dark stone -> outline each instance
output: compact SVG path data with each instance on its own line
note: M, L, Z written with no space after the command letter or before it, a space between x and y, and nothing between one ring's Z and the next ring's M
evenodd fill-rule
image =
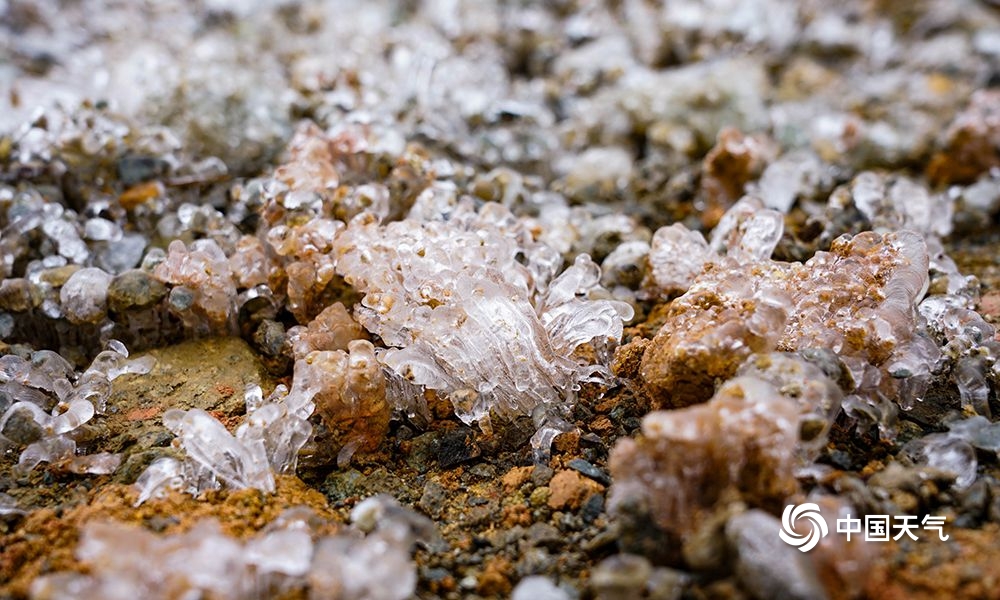
M547 465L539 464L533 468L531 475L531 482L537 487L546 486L554 475L554 470Z
M0 309L12 312L23 312L28 310L32 306L31 297L31 289L30 284L25 278L11 278L0 281Z
M124 185L129 186L159 178L165 176L170 170L170 163L158 157L138 155L124 156L117 163L116 168L118 177Z
M184 287L175 287L170 292L169 297L169 301L172 308L178 311L184 311L189 309L194 303L195 297L193 291Z
M268 319L261 322L257 328L253 335L254 346L265 355L271 357L276 357L281 355L285 346L286 338L286 331L285 327L282 323Z
M31 414L25 410L17 409L10 416L0 434L6 437L17 444L26 445L31 443L41 438L44 432L41 426L34 421Z
M118 313L131 309L143 309L151 307L160 302L167 293L167 289L165 285L144 271L136 269L131 269L113 278L108 289L108 306L111 311Z
M529 527L526 534L526 539L532 546L550 548L548 549L556 550L565 544L563 536L557 528L547 523L541 522L536 522Z
M431 481L424 486L423 493L417 505L424 513L433 518L440 518L442 509L445 505L447 498L447 494L445 488L435 481Z
M410 450L405 459L408 465L412 468L421 473L427 472L431 467L435 458L438 454L440 446L440 440L437 432L427 432L412 439L409 446Z
M441 435L438 451L438 461L441 469L447 469L480 456L481 451L475 440L475 432L470 428L461 428Z
M611 478L603 471L589 462L585 460L577 458L570 461L567 466L577 471L583 475L603 485L608 486L611 482Z
M604 499L604 494L596 493L588 497L581 509L580 514L581 518L588 524L593 522L599 516L603 513L605 504Z

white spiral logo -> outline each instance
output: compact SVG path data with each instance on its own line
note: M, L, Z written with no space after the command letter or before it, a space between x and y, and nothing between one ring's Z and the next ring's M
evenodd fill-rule
M807 552L814 548L822 538L828 534L828 526L821 514L818 505L814 503L807 503L799 505L789 505L785 507L782 516L782 530L778 533L781 540L790 545L796 547L802 552ZM800 517L810 523L810 529L807 535L802 535L797 532L794 526Z

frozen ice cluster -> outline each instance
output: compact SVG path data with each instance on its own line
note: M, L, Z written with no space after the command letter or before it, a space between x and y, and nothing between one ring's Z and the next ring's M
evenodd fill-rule
M71 364L56 353L48 350L38 350L25 357L15 354L0 356L0 451L23 446L17 466L21 471L30 471L43 462L53 463L59 468L73 472L103 474L112 473L118 466L122 457L111 453L78 454L79 442L87 440L86 424L97 414L105 413L111 392L111 381L125 373L147 373L152 366L150 358L128 360L128 352L120 342L112 341L108 349L98 354L88 368L82 372L75 372Z
M679 543L697 531L720 503L739 501L773 510L798 491L797 471L811 464L825 444L827 432L841 407L842 393L814 356L811 362L808 354L762 353L750 357L706 402L680 409L650 412L642 421L642 438L621 440L614 449L609 463L615 480L609 507L620 514L638 510L647 511L658 526Z
M413 596L418 575L410 554L416 542L428 543L433 540L434 526L427 519L399 506L390 497L374 496L359 503L352 512L353 528L334 534L321 532L322 519L307 507L290 507L254 536L243 540L224 534L215 518L199 520L187 531L160 535L139 526L116 522L91 522L84 527L74 555L87 569L87 573L59 572L41 577L32 584L31 597L39 600L61 598L102 599L202 597L237 600L298 594L308 598L346 600L402 600Z
M168 409L163 416L164 425L177 436L175 443L184 450L185 457L182 461L171 457L157 458L135 482L139 492L138 504L178 489L195 494L225 486L231 489L253 488L272 493L275 488L274 474L294 472L299 452L313 431L308 419L315 408L309 397L293 390L290 394L285 386L279 386L265 399L259 386L251 384L245 392L246 416L233 435L216 418L201 409Z
M721 218L709 245L700 234L677 224L659 230L654 236L650 259L652 278L658 288L668 291L686 289L685 293L672 302L664 325L643 355L640 376L655 405L679 407L703 401L712 393L713 381L731 378L740 363L753 353L823 349L834 352L850 374L849 405L870 414L874 421L890 427L893 405L885 399L907 394L910 399L921 396L938 364L940 352L916 306L929 287L927 247L922 236L907 230L880 235L871 231L835 239L828 251L819 251L804 263L787 263L769 258L783 231L782 215L750 199L743 199Z
M599 267L584 253L563 271L561 255L550 247L534 241L528 228L500 204L487 204L477 211L469 199L447 206L443 215L431 202L449 191L428 190L418 199L410 214L423 214L424 220L410 218L382 225L372 219L356 218L334 244L338 272L364 296L356 313L359 322L388 347L379 358L396 377L449 398L463 422L477 421L488 427L491 413L503 417L532 414L536 409L567 404L583 381L607 381L610 374L606 367L576 359L573 354L584 344L592 344L601 356L621 337L623 320L631 319L634 310L626 303L594 296L602 292Z

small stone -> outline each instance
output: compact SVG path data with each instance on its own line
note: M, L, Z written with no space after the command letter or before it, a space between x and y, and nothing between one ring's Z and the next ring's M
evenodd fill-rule
M436 481L429 481L424 487L423 493L418 503L418 507L433 518L439 518L447 499L447 490Z
M85 268L77 271L65 282L60 291L60 300L66 318L73 323L96 323L106 316L108 287L113 277L99 268Z
M501 557L495 557L486 563L483 571L479 576L476 588L477 593L484 596L488 596L505 595L511 591L511 585L509 578L513 571L513 567L508 559Z
M539 508L545 505L549 500L551 496L551 491L549 487L545 486L541 486L534 489L529 497L529 502L533 508Z
M546 464L536 464L531 474L531 482L536 486L545 486L549 484L554 474L554 470Z
M28 310L32 306L31 297L31 287L29 282L23 278L10 278L0 281L0 309L12 312L23 312Z
M255 346L265 355L271 357L276 357L280 356L285 348L286 340L286 331L285 327L282 323L268 319L264 319L254 332L253 339Z
M652 565L645 557L629 554L618 554L605 559L594 568L590 581L590 586L598 600L626 600L641 595L640 590L644 590L653 571Z
M409 441L409 451L405 458L408 465L419 472L424 473L430 469L439 451L440 441L438 432L427 432L415 437Z
M527 540L534 546L544 547L555 550L564 545L565 541L564 537L556 527L547 523L541 522L535 522L528 529L526 535Z
M600 484L585 478L575 471L567 470L561 470L555 474L550 483L551 495L548 501L549 507L556 510L565 509L575 510L580 507L587 497L604 489Z
M167 293L167 289L165 285L142 270L134 269L125 272L113 278L108 288L108 306L111 311L119 313L129 309L144 309L149 308L161 301Z
M603 471L584 459L573 459L566 465L589 478L605 486L610 485L611 481L610 477Z
M117 161L116 167L119 179L125 186L131 186L157 178L162 177L170 171L170 164L161 158L154 156L133 155L123 157Z
M754 597L763 600L775 598L814 600L826 598L827 594L817 578L814 568L807 555L782 541L777 534L781 529L781 522L769 514L759 510L750 510L745 513L732 517L726 526L726 536L738 555L736 570L742 587Z
M518 489L530 480L534 467L529 466L527 467L514 467L503 476L501 481L507 491L512 492Z
M437 454L440 469L447 469L480 456L481 451L475 440L475 432L469 428L462 428L443 434L441 438Z

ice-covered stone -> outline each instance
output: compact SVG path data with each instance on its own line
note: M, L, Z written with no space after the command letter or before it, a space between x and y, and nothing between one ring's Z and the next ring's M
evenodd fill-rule
M335 442L341 444L338 463L345 466L357 450L373 450L382 439L388 429L391 408L387 401L386 380L381 363L377 359L374 346L366 340L353 340L348 343L346 350L313 351L295 362L292 394L311 395L317 411L330 431Z
M855 384L867 395L890 383L890 377L880 377L877 370L865 376L866 368L879 369L914 351L927 358L912 375L926 375L935 362L937 350L929 339L919 335L916 306L928 286L928 258L924 241L915 233L905 231L881 236L871 233L837 239L829 252L818 252L805 264L765 261L737 264L722 262L699 277L687 292L672 303L663 326L644 354L640 374L655 404L681 407L710 397L714 380L728 378L750 353L813 348L829 348L855 366Z
M97 322L106 317L107 307L107 292L112 279L111 275L98 268L85 268L77 271L67 280L60 290L60 299L63 312L68 320L74 323Z
M233 319L236 288L228 258L215 241L203 238L186 246L180 239L170 243L166 259L155 267L154 274L161 281L174 286L170 294L170 307L181 319L187 327L200 334L231 332L234 325Z
M569 594L554 584L551 580L546 577L540 576L529 576L522 579L513 590L511 596L511 600L570 600Z
M835 414L839 392L812 365L796 364L792 359L779 355L762 362L749 363L744 374L725 382L707 403L676 410L651 412L643 418L641 438L620 440L611 453L610 464L613 480L609 503L612 514L627 515L642 512L677 544L690 536L711 513L736 500L773 510L797 490L796 469L809 463L823 443L825 431Z

